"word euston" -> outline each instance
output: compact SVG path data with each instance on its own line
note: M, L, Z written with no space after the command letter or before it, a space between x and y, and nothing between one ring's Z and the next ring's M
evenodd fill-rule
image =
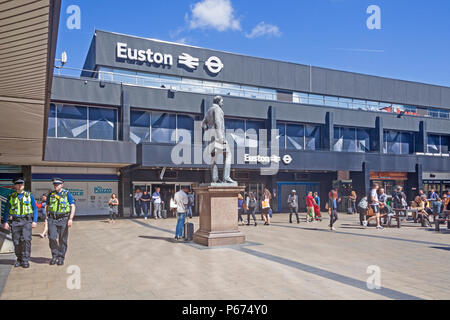
M132 61L146 62L152 64L171 66L174 64L174 57L170 54L165 54L158 52L154 52L150 49L145 50L139 49L141 50L129 48L127 44L118 42L116 49L116 54L117 58ZM178 64L183 66L194 71L199 66L200 58L193 57L185 52L178 56ZM220 58L213 56L205 61L205 66L210 73L217 74L223 70L224 66Z

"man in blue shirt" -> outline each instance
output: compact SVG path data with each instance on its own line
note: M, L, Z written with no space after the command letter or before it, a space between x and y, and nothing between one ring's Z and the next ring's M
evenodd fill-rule
M436 200L440 197L439 196L435 191L434 189L431 189L430 199Z
M47 204L45 208L48 224L48 231L49 245L51 250L52 256L50 263L50 265L56 264L60 266L64 264L65 255L67 250L69 229L72 225L75 212L75 202L71 193L62 187L64 182L61 178L55 178L52 180L54 189L47 197Z
M3 227L7 230L11 229L13 242L17 259L14 265L16 267L22 266L24 268L30 268L29 261L31 253L32 229L36 227L38 218L38 212L34 196L29 192L24 192L24 180L20 178L14 180L14 186L16 191L10 194L2 219L4 224ZM11 227L10 225L9 221L11 221Z

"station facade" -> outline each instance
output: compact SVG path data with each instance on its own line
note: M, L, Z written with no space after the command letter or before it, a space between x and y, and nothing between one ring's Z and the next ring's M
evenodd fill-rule
M107 214L106 199L113 192L118 194L121 201L120 213L128 217L134 208L133 193L137 188L151 192L159 185L167 204L171 195L182 185L194 186L209 180L210 174L209 165L203 155L205 145L200 124L215 95L224 97L225 124L233 155L232 178L246 187L246 192L253 191L260 194L265 186L274 193L273 206L276 212L287 211L287 194L295 188L300 196L300 207L304 207L304 197L307 191L318 191L325 204L330 187L337 187L344 198L354 189L360 197L364 195L372 182L380 182L389 194L396 185L404 186L410 200L419 188L435 188L439 192L450 188L450 88L252 57L97 30L93 38L83 70L77 77L54 75L47 130L44 160L49 162L48 166L28 168L27 175L32 179L32 190L39 193L49 186L49 178L56 174L66 179L67 185L85 205L79 214ZM277 169L268 175L268 167Z

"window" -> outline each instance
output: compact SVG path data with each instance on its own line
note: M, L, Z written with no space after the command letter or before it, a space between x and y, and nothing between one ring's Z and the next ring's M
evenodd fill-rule
M56 109L57 111L56 115L57 117L57 136L60 138L68 138L87 139L87 107L74 106L64 105L58 105Z
M321 105L321 106L325 104L324 97L325 96L319 95L310 94L309 97L309 103L315 105Z
M414 153L414 138L413 134L405 132L393 131L389 130L384 132L384 145L383 152L390 154L410 154Z
M194 119L192 116L188 115L177 115L177 143L181 142L188 143L192 143L193 141L194 129ZM190 141L184 141L183 139L187 138L190 137Z
M285 136L286 136L285 129L286 126L287 125L278 123L277 126L277 130L278 128L279 133L277 137L277 138L279 141L279 148L280 150L285 149L286 145Z
M244 120L236 119L225 119L225 124L226 132L227 136L229 133L233 139L238 147L240 147L244 148L245 146L245 122Z
M344 108L351 108L352 106L352 99L344 98L339 98L339 107Z
M309 95L307 93L303 93L293 92L293 101L294 103L309 104ZM323 97L322 100L323 102Z
M429 136L428 134L427 145L427 151L428 153L439 154L449 154L449 144L450 138L449 136L439 135L434 135L430 134Z
M167 89L171 88L177 90L179 90L181 86L181 78L173 76L170 76L160 75L160 87L169 88Z
M151 141L158 143L175 143L175 135L174 133L176 129L176 116L173 114L156 112L152 112L151 117Z
M325 97L325 105L328 106L335 107L339 107L339 99L338 97L326 96Z
M50 105L48 124L48 131L47 136L50 137L56 137L56 106L53 104Z
M150 142L150 113L143 111L131 110L130 115L130 138L134 143L138 144L144 142Z
M333 150L340 152L370 152L370 133L369 129L360 128L340 127L334 127L334 137Z
M370 133L369 129L364 129L360 128L356 130L357 138L356 152L370 152Z
M97 108L92 107L88 109L89 117L89 139L112 140L117 140L117 129L116 125L117 121L117 109Z
M161 86L160 77L157 75L150 74L144 73L137 73L137 84L140 85L150 87L159 87Z
M264 137L260 137L260 132L259 130L265 129L264 122L265 121L260 121L246 120L246 138L245 136L246 142L245 140L246 147L251 148L258 148L258 146L259 138L263 138ZM267 142L267 138L265 138L266 140Z
M130 71L126 70L114 70L114 73L113 78L115 82L131 84L137 84L137 72Z
M321 131L321 127L316 125L305 125L305 150L316 150L320 149Z
M286 149L303 150L304 150L304 126L302 125L290 124L286 124Z

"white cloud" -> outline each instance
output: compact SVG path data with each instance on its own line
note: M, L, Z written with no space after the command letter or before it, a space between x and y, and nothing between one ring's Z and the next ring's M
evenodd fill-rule
M187 16L187 20L191 29L204 28L212 28L221 32L228 30L241 30L240 21L235 18L233 8L230 0L202 0L191 6L191 16Z
M246 33L246 37L251 39L253 38L260 37L266 35L280 37L281 33L278 26L269 24L267 24L263 21L258 24L258 25L254 27L250 34Z

